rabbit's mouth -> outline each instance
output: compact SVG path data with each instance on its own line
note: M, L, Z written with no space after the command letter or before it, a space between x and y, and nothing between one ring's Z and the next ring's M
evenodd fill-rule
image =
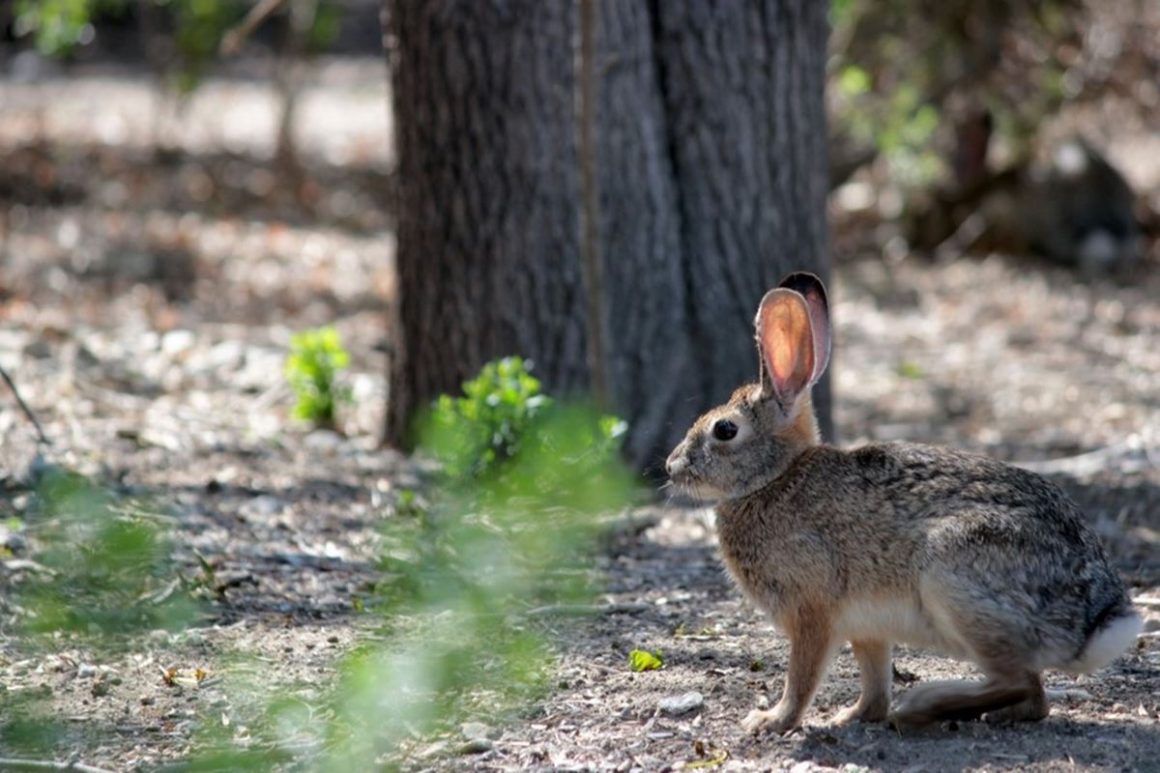
M712 503L722 499L722 492L690 471L686 468L670 476L671 489L679 498L691 500L700 504Z

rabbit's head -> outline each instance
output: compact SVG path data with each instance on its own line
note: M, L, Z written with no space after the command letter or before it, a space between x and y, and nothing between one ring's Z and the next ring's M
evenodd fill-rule
M825 289L819 278L810 273L793 273L763 297L755 321L759 363L759 383L738 388L727 404L713 409L700 417L668 458L665 468L679 492L704 501L736 499L758 490L784 473L795 457L820 440L810 396L811 387L820 378L828 363L831 341L829 316Z

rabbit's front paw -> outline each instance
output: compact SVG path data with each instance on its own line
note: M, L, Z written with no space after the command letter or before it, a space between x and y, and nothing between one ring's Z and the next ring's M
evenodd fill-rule
M779 734L785 734L799 725L797 713L791 711L780 704L769 710L752 710L742 721L742 727L747 733L756 735L771 732Z

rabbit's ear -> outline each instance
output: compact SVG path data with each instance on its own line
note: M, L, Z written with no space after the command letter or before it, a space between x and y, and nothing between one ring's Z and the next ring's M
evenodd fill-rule
M755 322L757 342L763 366L761 383L763 395L776 398L787 409L812 382L816 364L814 338L807 301L796 291L784 287L768 291L762 300Z
M806 301L813 335L814 359L814 369L810 383L816 382L825 370L829 362L831 350L831 327L825 286L816 275L806 272L795 272L784 278L779 286L799 293Z

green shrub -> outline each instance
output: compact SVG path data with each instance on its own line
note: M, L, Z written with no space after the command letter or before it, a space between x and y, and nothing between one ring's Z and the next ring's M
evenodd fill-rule
M542 430L553 421L556 410L555 401L542 393L540 381L531 374L532 364L518 357L508 357L486 364L478 376L464 383L462 396L441 395L435 402L428 416L422 423L420 446L429 451L442 463L446 476L451 479L476 478L492 473L517 455L526 444L535 445L538 452L553 453L553 448L543 446L548 437ZM617 447L627 425L614 417L603 416L593 419L589 426L576 428L582 433L579 444L586 454L606 455Z
M332 428L336 426L336 413L338 404L352 400L349 388L338 384L339 373L349 366L349 355L343 346L337 330L331 326L295 334L291 340L291 352L286 361L285 374L297 398L292 415L322 427Z
M882 0L878 2L831 0L830 106L832 127L862 146L874 147L888 164L890 178L911 191L948 180L951 171L948 162L955 147L954 124L972 110L987 108L994 118L995 138L1016 161L1027 153L1041 123L1057 111L1067 98L1063 75L1070 70L1080 89L1079 69L1071 61L1082 49L1092 10L1078 0L984 3L961 0L933 3L916 0Z

